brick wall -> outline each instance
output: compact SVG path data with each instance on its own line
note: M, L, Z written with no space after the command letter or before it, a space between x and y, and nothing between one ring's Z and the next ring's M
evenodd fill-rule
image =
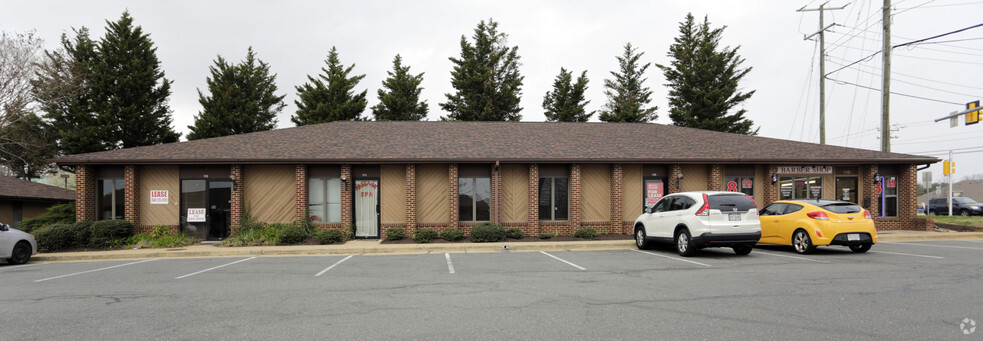
M529 182L528 223L523 232L528 235L536 235L540 233L539 216L539 209L538 205L539 197L539 186L538 188L539 179L538 164L529 164L529 170L528 174L529 178Z
M307 165L295 165L295 221L302 222L308 219L308 197L307 174Z
M613 164L611 167L611 177L610 182L611 186L610 190L611 196L611 209L610 213L611 219L611 230L616 231L611 233L630 233L627 228L632 223L623 221L623 195L624 191L623 184L623 164Z
M416 217L417 195L416 188L416 177L415 164L407 164L405 176L406 186L406 231L408 234L415 230L417 224Z
M343 232L347 233L347 229L351 228L353 221L353 199L351 190L353 182L352 175L352 166L347 164L341 166L341 178L346 180L341 182L342 183L341 194L342 200L341 204Z
M448 169L448 194L450 210L449 211L449 226L458 226L459 220L459 195L458 164L449 164Z
M569 195L569 219L571 227L574 231L580 227L581 219L582 196L581 175L581 168L580 164L573 164L570 166Z
M877 194L879 190L879 184L875 182L875 175L878 171L878 166L876 165L863 166L862 175L860 179L861 183L860 187L862 187L864 197L868 200L861 200L859 204L864 205L865 201L869 201L869 205L863 207L870 212L873 217L878 217L880 210L880 202L879 197Z
M717 191L721 190L721 185L723 182L723 167L718 164L713 164L711 165L707 165L707 185L706 189L712 191Z
M935 223L930 219L918 218L915 205L917 201L917 170L916 165L900 165L900 174L898 178L898 217L894 218L875 218L875 225L878 230L907 230L932 231ZM868 182L873 184L873 179ZM876 194L876 185L875 192L871 192ZM877 209L880 208L878 204Z
M230 229L232 234L238 233L241 228L242 223L243 205L243 192L244 176L241 165L236 164L230 166L230 175L234 178L233 182L234 184L231 193L231 204L231 214Z
M94 167L85 165L78 165L76 168L76 221L95 221L95 171Z
M668 166L668 176L666 177L667 185L667 189L665 194L670 194L680 192L679 183L680 180L677 175L682 173L682 167L678 164L672 164Z
M778 200L779 196L779 184L776 182L772 183L772 176L777 173L777 165L766 165L765 180L763 184L763 198L761 198L762 202L759 206L760 209Z
M124 219L129 221L135 226L140 226L140 191L139 170L137 166L133 165L124 165Z

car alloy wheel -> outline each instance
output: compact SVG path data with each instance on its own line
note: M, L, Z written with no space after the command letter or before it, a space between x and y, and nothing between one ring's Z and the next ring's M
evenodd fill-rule
M871 249L872 245L873 244L867 243L863 244L853 245L848 245L852 252L858 253L862 253L866 252Z
M676 235L676 245L677 253L682 256L686 257L691 256L695 253L695 249L692 243L692 239L690 233L685 229L681 229Z
M794 247L796 252L802 254L806 254L810 253L814 251L815 247L811 242L811 239L806 231L802 230L797 230L794 234L792 239L792 243Z
M636 229L635 238L636 244L639 249L647 249L646 236L643 228L638 228Z

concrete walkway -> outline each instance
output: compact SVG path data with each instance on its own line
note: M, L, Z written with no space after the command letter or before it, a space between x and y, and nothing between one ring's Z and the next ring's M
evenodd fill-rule
M33 256L31 262L81 261L135 259L193 257L290 256L333 255L427 254L432 253L480 253L514 251L520 252L539 251L610 250L635 248L633 240L579 241L510 242L484 243L383 244L378 240L354 240L342 244L328 245L262 246L246 247L226 247L205 243L186 247L166 249L144 249L99 251L43 253ZM939 240L983 240L983 232L933 232L911 231L882 231L878 233L879 242L893 242Z

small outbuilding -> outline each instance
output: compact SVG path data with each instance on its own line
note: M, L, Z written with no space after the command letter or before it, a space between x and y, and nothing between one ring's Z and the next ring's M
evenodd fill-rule
M725 133L658 124L626 123L468 122L335 122L239 135L60 157L54 160L61 166L74 167L76 174L77 220L128 219L142 232L161 224L200 238L224 238L238 229L246 216L264 223L311 221L323 229L353 229L357 238L379 238L389 228L461 228L467 231L476 224L489 222L522 229L527 236L545 232L568 234L581 227L592 227L603 233L630 233L631 224L642 211L644 204L678 191L721 190L742 192L754 198L760 208L778 199L832 199L856 202L872 212L878 229L930 229L929 221L916 217L917 168L941 161L933 157L884 152Z

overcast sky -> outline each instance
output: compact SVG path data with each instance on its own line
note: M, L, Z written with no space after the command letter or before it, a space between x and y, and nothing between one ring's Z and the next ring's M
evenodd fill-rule
M818 43L802 37L818 30L818 12L795 12L801 7L818 8L820 1L495 1L0 1L0 31L15 32L36 31L48 48L57 48L60 35L85 25L97 40L105 34L106 19L115 21L127 9L153 41L167 78L173 81L170 103L175 129L185 135L201 109L196 89L206 90L207 71L218 54L231 61L241 61L250 45L277 75L278 94L286 94L286 107L278 117L278 128L291 127L296 88L321 71L329 48L336 45L343 65L355 64L354 73L367 75L356 89L368 91L368 107L378 103L376 92L398 53L414 74L424 72L423 95L430 108L429 121L448 115L438 107L449 91L452 64L447 58L460 56L459 44L462 34L470 39L478 22L493 17L521 57L523 121L545 121L540 103L562 66L576 73L586 69L589 79L588 110L599 110L606 101L602 83L618 66L616 58L628 41L644 53L643 62L651 62L645 85L653 89L653 104L659 106L657 123L669 124L665 80L655 63L669 64L666 54L687 12L701 19L706 14L714 27L725 26L723 45L738 46L746 66L754 68L740 86L758 92L743 105L762 136L818 143ZM976 28L918 45L893 49L891 92L891 114L893 151L946 158L948 148L956 148L957 180L983 171L983 124L950 128L948 122L932 121L983 97L983 28ZM879 150L881 56L877 55L828 76L840 82L827 81L827 144ZM825 22L839 24L826 35L827 73L881 50L881 1L831 1L830 7L848 6L843 10L825 12ZM968 0L894 0L892 46L980 24L983 2ZM936 181L943 181L941 162L930 168Z

